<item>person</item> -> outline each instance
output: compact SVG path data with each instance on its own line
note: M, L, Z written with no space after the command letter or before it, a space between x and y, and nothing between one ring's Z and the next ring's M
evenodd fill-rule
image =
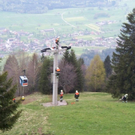
M25 99L23 95L22 97L22 101L26 100Z
M64 101L63 100L63 90L61 90L60 95L60 102Z
M78 97L79 99L79 93L77 89L74 96L77 102L78 101L79 101Z
M55 41L56 44L59 45L59 38L60 40L59 36Z
M14 97L13 100L14 104L16 102Z
M128 102L127 101L128 94L125 94L122 98L121 100L124 102Z

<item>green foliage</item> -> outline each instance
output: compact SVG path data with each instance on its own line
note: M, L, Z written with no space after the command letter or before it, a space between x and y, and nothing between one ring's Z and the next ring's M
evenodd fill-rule
M0 72L1 74L2 67L0 64ZM0 63L1 65L2 58L0 58Z
M109 48L107 49L102 50L102 52L99 51L95 49L96 50L90 50L86 49L85 52L86 53L84 53L80 56L84 59L84 63L88 66L90 62L93 58L94 56L98 54L102 60L103 62L105 60L108 55L111 59L113 53L115 50L116 49ZM100 51L100 48L99 49Z
M7 80L7 72L5 72L1 75L0 76L0 130L5 131L11 129L16 122L17 120L20 116L21 111L17 111L18 105L19 107L20 100L15 102L14 104L13 99L17 88L16 85L12 86L12 79Z
M121 31L119 38L117 42L118 46L116 49L116 53L113 53L112 64L114 72L109 81L107 87L107 91L111 93L113 97L119 97L123 94L129 94L128 99L132 100L135 99L135 64L134 60L135 58L135 30L135 9L133 9L133 10L127 17L128 23L123 23Z
M77 60L77 58L73 49L72 48L70 54L67 50L64 54L63 57L63 59L74 66L76 75L77 75L76 78L76 79L74 86L73 91L74 93L76 89L80 91L83 91L84 89L84 78L83 73L81 67L84 63L83 59L81 59Z
M86 77L85 75L86 82L88 89L89 90L93 91L97 91L102 90L105 82L105 74L106 76L105 72L104 65L102 61L103 60L101 60L99 55L95 55L95 56L91 62L89 67L88 68L86 72Z
M38 88L39 86L39 91L43 93L44 94L50 94L52 90L51 89L51 77L52 69L51 71L52 63L52 59L51 59L47 57L46 56L41 67L41 69L40 74Z
M112 74L112 70L111 65L110 56L108 55L105 60L104 63L104 67L106 72L106 76L107 78Z

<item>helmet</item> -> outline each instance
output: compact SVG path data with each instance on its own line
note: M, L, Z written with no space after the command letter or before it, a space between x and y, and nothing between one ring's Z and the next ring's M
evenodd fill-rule
M78 90L76 90L76 93L78 93Z
M60 91L63 92L63 90Z

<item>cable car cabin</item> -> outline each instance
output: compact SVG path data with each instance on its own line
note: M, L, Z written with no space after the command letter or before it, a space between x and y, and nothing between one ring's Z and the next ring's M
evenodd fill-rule
M20 84L23 86L28 86L28 78L25 76L20 76Z

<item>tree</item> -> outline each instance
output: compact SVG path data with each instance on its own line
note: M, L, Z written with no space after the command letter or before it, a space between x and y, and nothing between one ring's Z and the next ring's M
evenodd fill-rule
M2 66L0 65L0 74L2 70ZM2 59L1 57L0 59L0 63L1 63Z
M90 65L86 71L86 76L85 76L87 87L88 85L89 90L92 89L92 91L98 91L102 89L105 81L105 72L104 65L102 61L103 60L101 60L99 55L95 55L95 56L92 60L90 64Z
M21 93L21 89L19 80L19 76L24 75L23 72L23 70L26 70L27 71L29 60L30 62L30 56L29 58L28 54L23 51L19 51L14 54L9 56L4 67L4 71L7 71L8 73L8 79L11 78L13 78L13 84L17 84L17 87L18 91L17 92L19 96ZM27 86L25 89L25 92L29 90L29 89ZM26 71L26 75L27 77L27 73Z
M112 73L112 69L111 65L110 56L108 55L105 60L104 62L104 66L106 73L106 77L108 78Z
M8 73L8 77L7 75L8 80L10 78L14 79L13 80L12 84L15 85L16 84L18 89L19 85L19 77L20 69L19 71L20 68L17 60L15 56L14 55L10 55L7 60L4 67L4 71L7 71Z
M63 60L66 62L67 62L74 67L75 70L74 71L76 75L77 76L73 79L75 79L74 84L74 88L71 90L75 91L76 89L80 91L83 91L84 87L84 80L82 68L81 68L84 63L83 64L83 59L82 58L78 60L77 59L76 55L75 54L74 50L71 49L71 52L66 51L63 56Z
M51 85L51 77L52 67L51 69L52 65L52 60L49 58L45 57L44 62L43 60L43 64L41 68L39 81L38 88L39 86L39 91L43 93L44 94L50 94L52 90L50 89L52 88Z
M11 129L17 120L20 117L21 111L22 110L18 111L17 112L18 105L19 107L20 100L19 100L14 103L13 101L14 95L17 89L16 85L13 85L12 87L12 79L7 80L7 74L8 76L7 72L5 72L1 75L0 76L0 130L5 131Z
M28 75L27 76L29 79L29 86L32 91L34 90L35 91L37 85L38 79L39 68L39 64L40 64L38 59L38 55L34 53L28 65L27 73Z
M76 80L76 75L74 66L71 64L70 64L67 62L63 60L62 60L60 64L59 65L59 66L61 70L59 80L59 86L63 88L65 93L71 92L69 91L74 88L74 84Z
M123 94L128 94L128 99L131 100L135 99L135 9L133 9L133 10L127 17L128 22L127 23L123 23L120 35L119 34L119 38L117 41L118 46L115 53L113 53L112 64L112 68L113 66L114 73L110 78L109 80L106 88L108 92L110 92L114 98L119 97Z

